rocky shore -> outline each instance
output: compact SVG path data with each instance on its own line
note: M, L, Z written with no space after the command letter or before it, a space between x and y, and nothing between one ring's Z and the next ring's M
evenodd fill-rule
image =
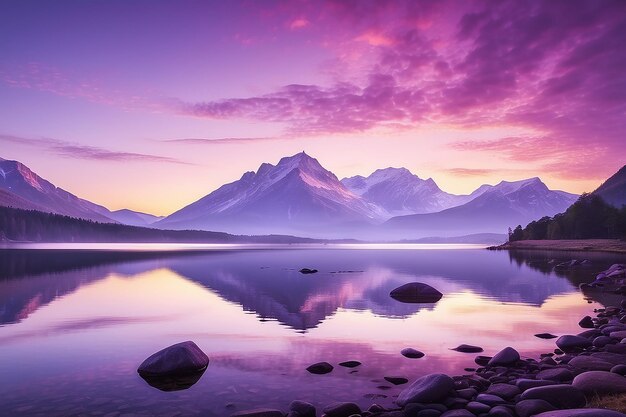
M258 409L235 412L233 417L414 417L626 417L622 412L599 408L589 408L588 404L610 395L626 395L626 290L626 265L616 264L597 275L593 282L581 285L581 291L598 291L621 295L621 304L594 310L594 316L583 317L578 324L583 330L577 334L556 335L541 333L534 336L545 339L555 339L555 349L536 358L522 358L514 347L505 347L493 357L479 355L475 357L476 368L463 375L451 376L440 373L426 375L415 380L397 396L394 408L385 408L376 404L363 411L356 403L348 402L330 404L320 410L305 401L292 401L288 410ZM186 372L204 372L209 359L190 341L163 350L147 359L139 370L140 374L155 378L159 372L166 371L163 377L176 379L176 367L187 367ZM402 296L421 297L432 296L432 288L414 285L406 287ZM307 370L315 374L332 372L333 365L323 362L311 365ZM478 346L462 345L455 349L465 352L479 353L483 350ZM390 383L407 384L406 378L398 377ZM165 362L176 363L175 367L165 366ZM356 362L340 366L361 365Z
M579 239L575 240L524 240L509 242L496 246L491 246L486 249L493 250L545 250L568 251L584 251L599 252L626 253L626 241L617 239Z

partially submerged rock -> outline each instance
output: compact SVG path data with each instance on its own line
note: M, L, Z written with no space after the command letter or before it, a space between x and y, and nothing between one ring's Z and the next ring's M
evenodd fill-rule
M413 348L405 348L401 350L401 354L406 357L409 358L415 359L416 358L420 358L426 355L424 353Z
M314 374L325 374L329 373L334 369L332 365L327 362L321 362L313 364L306 368L307 371Z
M186 389L195 384L200 378L206 369L209 363L209 358L193 341L185 341L168 347L155 353L142 362L137 371L144 380L154 387L164 391L172 391Z
M483 348L482 347L465 344L461 344L461 345L451 349L459 352L468 353L478 353L483 352Z
M313 274L318 272L318 270L317 269L303 268L298 271L302 274Z
M347 361L339 363L340 366L349 368L353 368L361 365L361 362L353 360L349 361Z
M443 294L427 284L418 282L411 282L403 285L391 291L390 296L398 301L406 303L434 303L438 301L442 298Z
M520 360L520 356L518 352L514 348L510 347L506 347L495 355L488 363L489 366L508 366L514 364Z

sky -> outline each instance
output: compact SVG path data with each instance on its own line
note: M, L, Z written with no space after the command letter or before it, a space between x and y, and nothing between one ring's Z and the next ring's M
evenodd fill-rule
M379 168L404 166L422 178L432 177L443 190L464 195L482 184L540 176L550 188L579 193L592 190L626 163L626 2L622 0L480 1L406 1L328 0L257 1L61 0L56 1L0 0L0 158L19 160L46 179L79 196L114 209L129 208L165 216L267 162L275 163L283 156L305 151L338 176L367 175Z

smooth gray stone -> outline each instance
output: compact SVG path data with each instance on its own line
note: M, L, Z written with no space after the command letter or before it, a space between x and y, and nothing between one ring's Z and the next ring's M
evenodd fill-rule
M313 364L306 368L307 371L314 374L326 374L331 372L334 368L332 365L327 362L321 362Z
M541 380L549 380L553 381L562 382L571 380L574 376L572 372L564 368L560 368L556 367L558 368L546 369L539 372L536 377Z
M409 358L420 358L424 356L425 356L424 353L413 348L405 348L401 350L401 354L406 357Z
M476 397L476 401L479 402L492 406L493 406L505 403L506 401L502 398L498 396L490 394L480 394Z
M289 410L297 412L300 416L305 417L316 417L316 408L311 404L307 402L297 400L293 400L289 406Z
M579 349L583 349L591 346L592 342L588 339L580 336L570 335L563 335L556 340L556 344L558 348L565 352L571 351Z
M466 407L467 410L475 414L486 413L490 411L491 407L491 406L488 405L480 402L472 401L467 404Z
M529 399L527 400L523 400L519 402L515 405L515 410L519 417L530 417L536 414L548 411L556 410L556 407L544 400L538 399Z
M390 293L391 297L401 302L408 303L434 303L438 301L442 298L443 294L434 288L427 284L419 282L411 282L394 289Z
M575 408L584 407L586 404L586 399L584 393L577 388L566 384L559 384L557 385L553 385L531 388L523 392L520 398L521 400L532 399L540 399L548 402L557 408L561 409L566 408Z
M507 407L501 405L493 408L492 409L487 415L490 417L513 417L513 411Z
M610 372L618 374L624 376L626 376L626 364L622 365L616 365L611 368Z
M432 403L444 400L454 388L454 380L446 374L430 374L417 379L407 388L400 393L396 402L401 407L409 403L420 402Z
M588 395L599 394L597 395L618 394L626 393L626 377L611 372L601 371L589 371L580 374L575 377L572 383L573 386L579 389Z
M469 411L465 409L457 409L455 410L450 410L445 412L440 416L443 417L475 417L475 415Z
M506 347L491 358L488 363L489 366L508 366L514 364L520 360L520 356L518 352L514 348L510 347Z
M355 414L361 414L360 408L357 404L349 402L341 402L328 405L323 409L323 413L328 417L348 417Z
M541 386L554 385L558 384L554 381L544 380L520 379L519 379L515 381L517 387L518 386L522 392L523 391L532 388Z
M568 362L568 364L573 367L585 370L596 370L609 371L613 366L613 364L597 358L592 356L588 356L578 355Z
M512 398L521 393L520 388L515 385L504 383L497 383L490 386L485 393L488 394L492 394L508 400L512 399Z
M143 376L164 376L181 374L196 373L205 370L209 363L209 357L192 341L187 341L178 343L163 349L153 354L145 360L138 368L138 373Z

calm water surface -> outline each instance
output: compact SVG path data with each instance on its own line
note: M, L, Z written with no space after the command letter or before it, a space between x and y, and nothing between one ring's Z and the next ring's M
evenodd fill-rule
M463 367L474 367L473 356L449 350L462 342L482 346L488 356L506 346L514 346L526 357L553 350L553 342L532 337L538 332L579 333L578 320L595 308L615 302L611 299L587 300L577 289L578 283L591 281L595 273L613 263L626 261L621 255L551 252L490 252L474 246L425 245L292 247L166 246L117 245L107 250L97 245L86 251L71 247L53 250L0 249L0 411L9 415L228 415L238 410L261 406L286 409L292 399L301 399L322 406L334 401L357 401L365 408L374 402L389 406L402 387L394 387L384 381L383 376L405 376L411 379L430 372L463 373ZM148 356L168 345L192 339L210 356L210 366L198 382L186 391L165 392L152 387L137 375L136 367ZM393 288L411 281L426 282L443 292L444 297L434 305L402 304L387 295ZM304 369L313 362L328 361L334 365L345 360L358 360L364 364L354 370L338 366L328 375L311 375ZM594 266L554 272L547 260L590 259ZM398 351L409 346L427 353L422 359L406 359ZM321 272L307 276L297 272L302 267L316 268Z

